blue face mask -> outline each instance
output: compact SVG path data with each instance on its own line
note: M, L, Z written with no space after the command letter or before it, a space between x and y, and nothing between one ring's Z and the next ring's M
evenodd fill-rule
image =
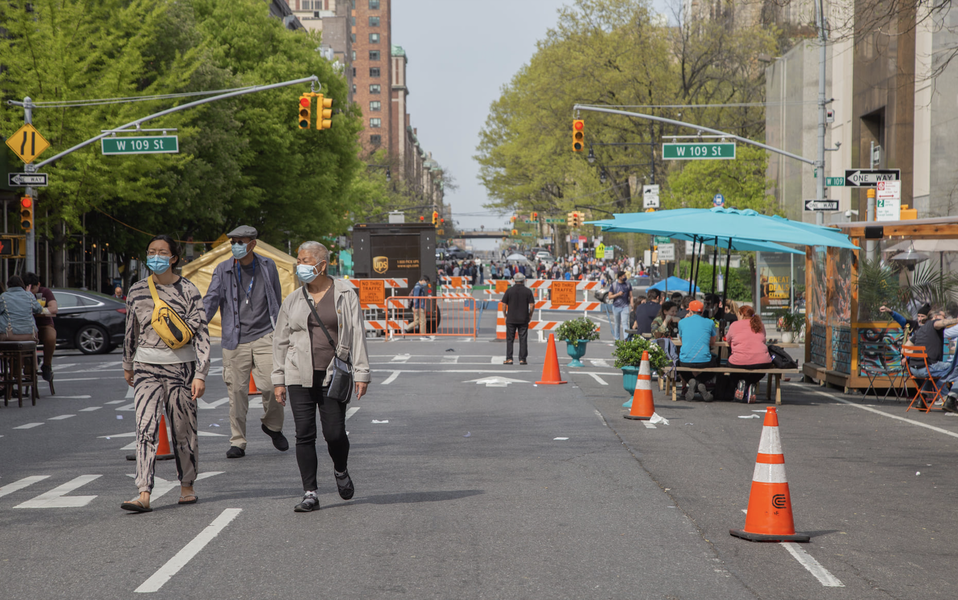
M314 269L314 265L297 265L297 275L299 279L305 283L309 283L313 281L318 275Z
M248 253L248 244L236 243L231 245L232 253L235 259L241 259L245 257Z
M147 257L147 265L150 270L157 274L161 274L167 271L170 267L172 257L155 255Z

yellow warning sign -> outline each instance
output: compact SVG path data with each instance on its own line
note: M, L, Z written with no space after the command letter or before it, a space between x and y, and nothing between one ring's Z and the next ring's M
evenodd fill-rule
M32 163L36 157L51 146L31 124L25 124L12 136L6 140L7 146L11 148L16 155L26 164Z

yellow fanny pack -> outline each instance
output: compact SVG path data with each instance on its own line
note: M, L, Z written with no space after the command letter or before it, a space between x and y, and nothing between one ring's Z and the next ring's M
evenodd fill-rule
M160 338L169 348L176 350L190 343L195 333L183 318L178 315L168 304L159 299L152 276L148 276L148 281L150 290L154 303L151 325Z

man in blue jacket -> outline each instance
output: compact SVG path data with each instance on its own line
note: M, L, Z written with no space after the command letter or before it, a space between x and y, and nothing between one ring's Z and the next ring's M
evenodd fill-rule
M426 275L422 275L419 281L414 287L411 294L413 298L411 302L411 306L413 313L413 320L405 329L405 333L410 333L416 330L418 327L421 334L425 334L427 322L426 317L427 300L430 278Z
M256 245L257 230L250 226L241 226L228 233L233 258L222 262L215 269L203 303L208 323L220 310L221 316L223 373L229 397L231 436L227 458L239 458L245 456L249 382L252 375L257 390L261 391L263 404L262 431L270 437L275 448L281 451L289 450L288 441L282 432L284 417L283 406L274 401L273 385L271 385L273 333L282 300L282 291L275 262L264 256L256 256L253 251Z

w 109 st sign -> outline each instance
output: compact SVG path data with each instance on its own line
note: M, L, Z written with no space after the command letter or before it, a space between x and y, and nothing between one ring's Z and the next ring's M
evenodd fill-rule
M133 137L109 137L101 139L102 155L142 154L159 153L178 153L178 136L135 136Z
M732 143L720 142L722 143L663 143L663 159L668 160L706 160L710 159L727 160L735 159L736 151L736 145Z

